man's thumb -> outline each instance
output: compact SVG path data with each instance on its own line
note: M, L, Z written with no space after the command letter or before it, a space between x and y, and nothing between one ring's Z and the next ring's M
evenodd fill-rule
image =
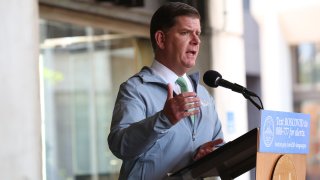
M167 86L167 100L171 99L172 97L173 99L173 88L171 84L169 83Z

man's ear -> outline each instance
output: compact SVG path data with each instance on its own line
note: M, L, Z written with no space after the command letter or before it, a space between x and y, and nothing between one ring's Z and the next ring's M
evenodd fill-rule
M164 32L159 30L159 32L158 30L155 34L155 40L157 44L160 49L164 49L165 45L164 44L165 40L165 36Z

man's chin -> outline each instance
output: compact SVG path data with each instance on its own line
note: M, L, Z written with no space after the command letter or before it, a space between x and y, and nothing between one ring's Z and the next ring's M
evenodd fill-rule
M189 69L193 68L196 64L195 62L193 62L186 64L186 66L185 67Z

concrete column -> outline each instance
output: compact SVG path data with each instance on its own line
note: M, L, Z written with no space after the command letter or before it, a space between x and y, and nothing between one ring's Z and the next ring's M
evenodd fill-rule
M212 46L211 49L213 59L211 69L218 71L224 79L246 86L246 76L243 31L243 12L242 1L210 0L208 4L210 15L210 24L213 34L211 41ZM233 140L248 132L247 100L240 94L219 86L218 88L214 90L214 99L215 97L218 113L222 124L226 142ZM248 173L246 173L236 179L250 179Z
M0 153L0 179L21 180L38 180L42 179L41 170L41 129L39 83L38 56L38 18L38 1L34 0L14 0L4 1L0 1L0 17L1 21L0 36L0 91L0 140L1 144Z
M241 85L246 86L245 60L244 51L243 28L243 22L242 1L235 1L215 0L213 1L208 1L210 9L210 23L213 31L212 42L212 52L213 56L212 63L212 68L220 73L224 79L234 82ZM223 124L223 130L227 141L232 140L247 132L248 128L247 115L247 101L242 94L237 93L219 86L214 92L215 97L217 104L218 113Z
M290 56L289 45L285 41L281 33L278 20L273 14L267 14L261 30L261 62L262 96L265 108L271 110L287 111L291 112L293 110L292 93L292 83L291 70L292 66L290 60Z
M293 99L292 95L293 90L292 83L292 67L289 46L284 37L284 35L281 29L281 26L279 18L279 11L281 8L281 6L275 6L275 2L271 2L258 0L254 0L251 7L252 13L256 19L259 24L260 32L261 63L261 78L262 100L264 104L264 109L269 110L286 111L293 112Z

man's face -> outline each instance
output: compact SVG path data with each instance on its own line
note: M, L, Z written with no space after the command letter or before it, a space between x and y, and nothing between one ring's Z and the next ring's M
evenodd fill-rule
M165 54L166 64L169 68L179 75L181 75L185 73L191 68L195 65L199 50L200 40L200 35L201 31L200 22L198 18L191 17L185 16L180 16L176 18L176 24L165 33L164 50L163 48Z

